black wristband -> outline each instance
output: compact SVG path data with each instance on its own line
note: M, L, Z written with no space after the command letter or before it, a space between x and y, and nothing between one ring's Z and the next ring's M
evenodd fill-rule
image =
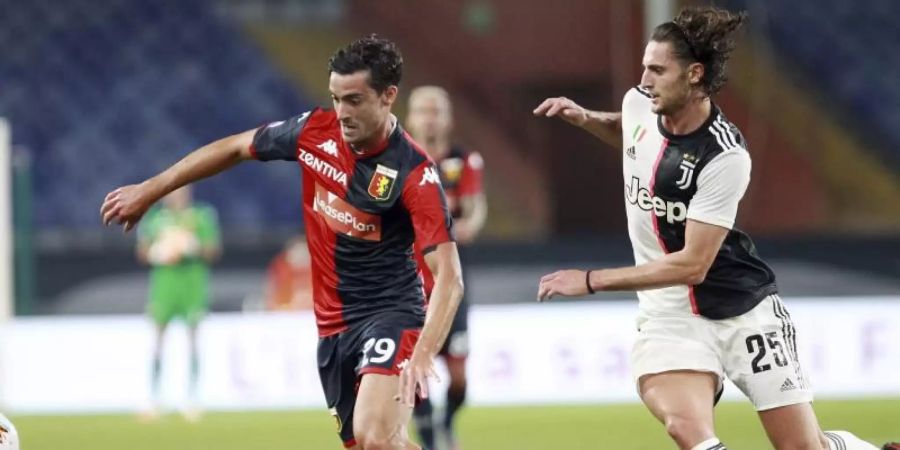
M586 273L585 281L587 288L589 294L595 294L596 291L593 289L590 283L590 275L592 271L593 270L588 270Z

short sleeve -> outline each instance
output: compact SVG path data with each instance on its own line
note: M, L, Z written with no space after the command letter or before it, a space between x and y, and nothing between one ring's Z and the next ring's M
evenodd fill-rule
M286 120L274 122L259 128L255 133L250 150L254 158L261 161L284 160L292 161L297 159L299 136L312 112L308 112Z
M453 240L450 230L452 225L452 220L447 205L446 199L436 167L431 161L426 161L410 172L403 187L402 198L403 203L410 214L415 233L416 247L426 254L432 250L439 244Z
M460 196L466 196L477 195L482 192L482 178L484 162L481 155L477 152L470 152L465 160L462 172L458 190Z
M751 161L748 153L742 149L734 149L720 154L713 158L701 171L697 180L697 192L691 200L686 218L731 229L734 224L739 203L744 194L749 183L751 170Z

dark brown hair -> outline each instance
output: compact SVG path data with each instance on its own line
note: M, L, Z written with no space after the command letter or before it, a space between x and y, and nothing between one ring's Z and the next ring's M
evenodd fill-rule
M343 75L348 75L363 70L368 70L370 74L368 85L381 94L390 85L398 86L402 77L402 70L403 60L400 51L392 41L391 41L372 34L355 41L335 52L329 62L329 71Z
M700 82L701 89L708 95L716 94L727 81L726 64L735 45L733 34L747 18L746 12L733 13L721 8L706 6L708 7L689 7L682 10L672 21L664 23L656 27L651 37L651 41L671 43L674 53L679 60L686 64L697 62L704 66L704 74Z

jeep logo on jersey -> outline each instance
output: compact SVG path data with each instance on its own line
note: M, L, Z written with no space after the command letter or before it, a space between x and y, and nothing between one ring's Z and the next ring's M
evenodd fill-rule
M322 150L326 153L332 156L338 156L338 151L336 142L330 139L329 140L317 145L316 147Z
M389 198L396 178L398 173L396 170L378 164L375 173L369 183L368 192L375 200L383 201Z
M639 181L638 177L632 177L630 186L626 184L625 189L626 199L628 203L637 206L643 210L652 212L658 217L665 217L667 222L671 224L684 221L687 214L687 206L682 202L674 202L666 201L656 196L651 196L649 189L641 187Z
M317 183L313 205L313 210L322 216L329 228L336 233L370 241L381 241L381 217L360 211L350 204Z
M688 161L687 159L682 160L679 166L682 172L681 178L676 182L676 186L680 189L683 190L687 189L690 185L693 177L694 171L696 164Z
M347 182L347 176L345 172L339 170L327 162L306 151L301 149L301 153L298 159L315 171L325 176L330 178L336 182L346 186Z

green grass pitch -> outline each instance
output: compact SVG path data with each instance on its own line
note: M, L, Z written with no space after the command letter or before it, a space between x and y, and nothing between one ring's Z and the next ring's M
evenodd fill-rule
M41 416L12 416L19 430L23 450L244 450L248 449L293 450L342 449L334 431L334 420L324 411L209 413L198 423L188 423L178 415L167 415L153 423L140 423L134 415ZM675 448L669 441L663 429L640 404L623 405L536 407L472 408L462 411L459 425L463 450L606 449L626 450ZM823 401L814 404L824 429L847 429L879 446L886 441L900 439L900 399L885 400ZM749 402L723 403L716 409L718 436L732 449L758 450L770 448Z

